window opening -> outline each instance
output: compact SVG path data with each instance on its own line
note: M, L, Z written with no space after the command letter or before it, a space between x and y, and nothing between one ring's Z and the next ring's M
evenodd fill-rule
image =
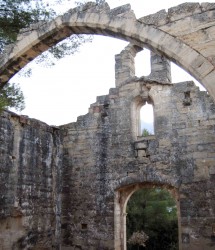
M140 249L138 250L144 249L151 250L156 249L163 250L178 249L179 245L178 238L178 228L177 207L176 203L174 199L168 190L159 188L142 188L134 193L130 198L127 204L126 210L127 216L126 215L127 246L128 250ZM145 249L144 244L146 247Z
M135 60L135 75L138 77L147 76L151 73L151 69L150 54L150 50L144 48L143 50L137 53L134 60Z
M146 102L145 105L142 106L140 110L140 115L139 124L140 127L139 134L140 132L139 136L143 136L154 135L154 118L153 105Z

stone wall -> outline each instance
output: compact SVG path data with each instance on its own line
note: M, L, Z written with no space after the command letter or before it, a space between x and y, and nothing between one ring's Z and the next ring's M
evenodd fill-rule
M78 117L77 121L57 128L36 120L5 111L0 118L0 249L7 250L13 249L112 250L126 250L125 214L126 204L132 191L149 186L156 186L169 189L177 202L178 213L180 250L213 250L215 245L215 103L207 92L199 90L193 82L171 83L170 64L164 55L173 59L208 85L208 90L214 81L213 60L207 53L211 51L209 44L205 46L206 36L197 47L192 35L194 30L188 30L184 33L177 32L178 27L189 28L196 24L195 37L207 28L208 36L213 33L213 22L214 4L194 4L184 5L137 20L129 5L112 10L105 4L99 7L91 4L72 10L52 23L46 24L24 31L14 49L1 61L2 69L1 77L3 84L14 73L34 57L56 42L72 32L101 34L119 37L133 41L135 45L128 45L116 58L116 88L112 88L107 95L97 97L96 102L91 105L86 115ZM137 133L140 107L148 100L154 106L154 136L142 137ZM139 78L135 77L134 57L143 45L150 46L160 54L151 53L151 75ZM205 21L202 27L198 20L204 17ZM24 54L17 57L19 50ZM211 36L210 45L215 41ZM29 41L35 45L30 47Z
M57 128L24 116L19 116L11 112L4 112L0 118L0 162L0 249L72 249L92 250L96 249L109 250L113 249L118 250L126 249L125 214L126 205L131 193L140 188L147 186L156 186L169 189L176 200L178 209L179 233L180 250L188 249L193 250L212 250L215 245L214 239L215 211L215 192L214 188L215 174L215 103L206 91L201 91L192 82L170 83L171 75L168 61L161 56L152 54L151 58L152 72L148 77L136 78L134 70L134 55L130 54L131 45L116 57L116 81L120 84L115 88L110 89L109 94L97 97L96 102L91 105L86 115L78 117L77 121ZM155 132L154 136L142 137L137 133L138 119L140 107L147 101L153 104L154 112L154 128ZM119 76L125 80L118 81ZM130 73L126 76L125 70ZM130 57L128 61L123 60Z
M6 112L1 115L1 179L0 186L1 198L0 202L1 222L0 227L1 249L45 249L58 248L62 237L62 249L113 249L116 240L114 228L114 203L116 191L137 184L147 183L175 188L179 194L180 209L179 213L182 249L214 249L212 226L215 222L214 214L215 202L214 182L215 174L214 159L215 137L214 133L215 123L215 104L206 92L202 92L191 82L178 83L174 85L138 80L130 82L118 89L111 89L109 95L98 97L96 103L92 104L87 115L79 117L77 122L63 126L59 129L47 125L41 122ZM149 98L153 101L155 120L155 135L148 137L138 137L133 129L131 116L137 115L134 108L137 97L145 99ZM124 249L120 244L118 249Z
M116 191L131 185L145 183L175 188L179 193L180 209L179 213L180 229L182 240L182 249L214 249L212 238L212 227L215 222L214 212L215 204L214 180L215 176L215 161L214 156L215 136L214 132L215 124L215 104L206 92L199 91L192 81L174 84L162 84L155 82L146 82L142 80L130 82L118 89L111 89L109 95L98 97L96 103L92 104L87 115L79 117L77 122L61 127L65 130L64 139L64 145L66 154L63 178L62 223L62 240L64 246L73 246L67 249L114 249L114 198ZM153 101L155 121L155 135L144 138L138 137L132 129L132 118L136 109L132 108L137 98L149 99ZM121 244L117 249L124 249Z
M19 116L10 112L4 112L0 118L0 214L0 249L4 250L15 249L50 249L59 245L60 229L61 193L62 149L61 137L58 129L49 126L39 121L23 116Z

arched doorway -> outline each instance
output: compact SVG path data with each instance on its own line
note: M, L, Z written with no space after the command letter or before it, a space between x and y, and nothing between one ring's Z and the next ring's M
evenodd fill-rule
M177 243L179 247L175 249L181 249L181 242L180 238L181 233L180 212L179 196L178 191L175 187L163 184L151 183L138 183L126 186L125 186L118 189L115 193L115 246L115 250L128 250L127 243L127 211L128 213L127 206L129 201L134 193L137 193L137 196L139 196L138 191L143 190L140 196L143 196L147 193L146 190L151 190L151 194L147 194L149 196L153 195L153 193L157 195L157 197L160 196L159 192L161 192L161 196L163 195L171 199L170 203L174 203L174 207L178 226L177 230L178 234L178 241ZM157 202L159 200L153 199ZM168 208L171 209L173 208ZM133 248L128 248L131 249Z
M178 249L178 229L177 206L175 200L167 189L158 187L145 187L147 188L142 188L133 193L128 202L126 208L126 223L127 249L129 250L142 249L155 250L153 249L168 250L174 250Z

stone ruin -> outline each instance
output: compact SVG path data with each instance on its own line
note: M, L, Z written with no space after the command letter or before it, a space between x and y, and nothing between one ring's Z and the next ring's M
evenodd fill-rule
M89 112L85 115L78 117L76 122L57 127L50 126L40 121L6 111L1 114L0 123L0 250L19 249L48 249L119 250L126 249L126 204L132 193L141 188L150 187L161 187L170 191L177 204L179 233L179 250L212 250L215 246L215 146L214 57L215 3L187 3L137 20L129 5L110 10L107 4L100 6L90 3L86 5L72 10L49 24L36 25L21 33L16 44L9 47L0 60L1 70L1 84L3 84L22 67L47 48L72 33L96 33L126 39L131 42L115 59L116 87L110 89L107 95L97 97L96 102L90 105ZM176 83L171 82L169 58L185 69L202 82L209 92L201 91L192 81ZM154 135L143 137L139 133L140 108L147 102L153 103L154 113ZM144 47L151 48L151 74L146 77L136 78L135 73L134 57Z

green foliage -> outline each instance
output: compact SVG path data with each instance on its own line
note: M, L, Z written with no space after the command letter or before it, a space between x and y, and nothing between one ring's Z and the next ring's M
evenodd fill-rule
M127 206L127 238L129 239L134 232L139 231L144 231L149 237L146 243L146 250L153 250L157 249L162 250L169 250L178 249L178 234L177 215L177 211L176 207L175 202L168 192L166 190L156 189L149 189L145 188L147 189L142 189L134 193L130 199ZM128 250L137 249L133 246L128 246Z
M51 9L47 9L45 5L43 4L42 0L35 1L29 0L0 0L0 52L3 51L4 46L15 41L20 30L20 29L28 27L29 25L37 22L41 20L48 20L55 16L55 12Z
M49 20L55 13L51 10L47 10L41 0L37 1L27 0L0 0L0 52L3 52L5 46L15 41L20 29L28 27L30 24L35 23L41 20ZM0 112L6 108L15 108L18 112L24 108L24 99L23 94L17 84L7 83L4 87L0 89Z
M14 108L19 111L20 111L24 109L24 97L22 92L19 87L15 84L10 84L8 83L1 89L0 94L0 112L1 112L6 108Z
M142 131L142 136L145 137L151 135L151 134L148 130L144 128Z
M9 44L15 41L20 30L40 21L48 21L56 17L57 15L53 8L54 7L60 4L63 4L67 0L61 0L47 1L46 5L43 0L0 0L0 53L4 50L5 45ZM54 64L54 59L59 59L65 57L63 56L74 54L83 43L92 41L92 37L90 36L87 37L83 35L72 35L63 41L52 47L49 51L45 53L35 61L39 63L46 61L46 65L50 66L50 65ZM52 3L52 5L48 3Z

